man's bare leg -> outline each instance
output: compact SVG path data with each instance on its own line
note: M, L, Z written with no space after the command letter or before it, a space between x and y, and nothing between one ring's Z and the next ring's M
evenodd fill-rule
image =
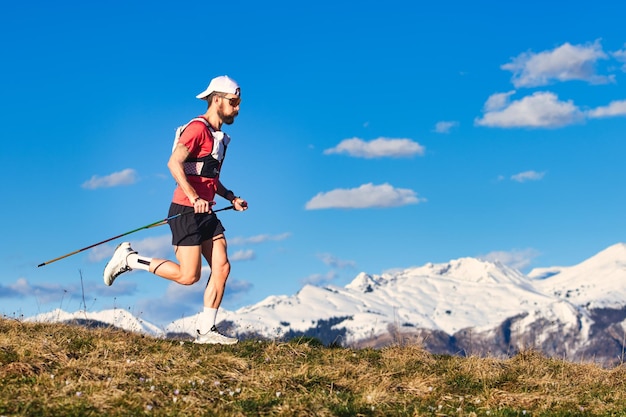
M230 265L227 256L227 247L224 235L220 234L211 241L203 242L202 249L203 255L211 267L211 273L204 294L204 308L199 317L198 328L198 335L196 339L196 343L208 343L233 344L238 342L237 338L230 337L220 334L215 326L217 313L224 295L226 282L230 271Z
M191 285L195 283L200 279L202 256L202 245L190 246L174 246L175 251L178 263L169 260L142 256L132 249L129 242L123 242L116 248L112 257L106 266L103 275L104 283L108 286L112 285L113 281L121 274L130 270L137 269L151 272L156 275L183 285Z
M201 276L201 258L202 246L198 245L196 246L175 246L174 248L178 264L172 261L163 259L155 258L152 259L149 266L149 271L156 275L183 285L191 285L197 282Z
M224 235L220 234L211 241L203 242L202 249L202 253L209 264L211 268L211 273L204 295L204 306L211 308L218 309L221 304L225 290L226 282L230 272L230 264L227 255L227 244Z

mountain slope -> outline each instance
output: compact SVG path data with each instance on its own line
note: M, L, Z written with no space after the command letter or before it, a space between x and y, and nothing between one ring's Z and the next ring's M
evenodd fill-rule
M552 268L548 277L543 279L537 279L546 274L547 269L532 270L528 276L535 278L534 283L535 287L543 293L567 300L576 305L585 307L589 309L600 308L622 308L626 303L626 244L618 243L602 251L577 265L570 267Z
M220 310L221 327L225 332L243 337L282 339L302 335L315 337L326 343L337 343L348 346L368 346L379 347L403 341L414 341L423 345L433 352L455 354L460 352L508 355L523 348L534 347L549 355L572 359L593 359L605 363L613 362L623 354L626 337L626 244L619 243L606 249L575 266L536 269L525 275L504 265L471 258L462 258L439 264L429 263L422 266L379 275L360 273L346 287L334 286L319 287L308 285L292 296L277 295L234 311ZM196 333L198 314L171 322L165 329L136 318L125 310L110 310L97 313L79 312L71 314L57 310L31 318L38 321L69 321L92 320L160 337L166 335L191 336Z
M583 314L576 307L565 300L542 294L533 287L532 281L520 273L501 265L470 258L465 258L442 264L432 264L380 276L361 273L346 287L329 286L325 287L305 286L296 295L270 297L256 304L233 312L225 311L219 316L231 325L234 332L243 333L252 331L264 337L279 338L290 332L302 332L315 327L322 321L334 320L334 328L342 327L346 330L343 343L350 344L366 338L376 337L388 333L390 326L407 329L424 329L443 332L450 335L467 328L473 328L479 331L488 330L510 318L532 312L531 317L564 323L579 323ZM177 320L167 327L168 332L193 332L194 320Z
M140 319L136 317L131 313L125 310L119 309L104 310L99 312L78 311L73 313L69 313L59 309L56 309L50 312L37 315L26 319L26 321L41 322L54 322L86 324L90 326L101 326L106 325L115 327L129 331L146 334L157 337L164 336L164 331L156 325Z

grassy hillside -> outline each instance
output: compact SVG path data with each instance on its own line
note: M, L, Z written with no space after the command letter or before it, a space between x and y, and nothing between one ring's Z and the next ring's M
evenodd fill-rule
M408 416L421 415L454 416L607 416L626 415L626 366L607 369L588 364L576 364L544 357L531 350L507 359L431 355L418 346L398 346L377 350L324 347L309 339L295 339L287 343L246 341L231 347L196 345L183 341L154 339L113 329L94 329L56 324L35 324L0 318L0 416L131 416L273 415L296 416Z

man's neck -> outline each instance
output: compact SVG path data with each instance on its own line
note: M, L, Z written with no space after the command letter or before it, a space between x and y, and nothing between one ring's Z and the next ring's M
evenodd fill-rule
M212 128L217 131L221 130L222 123L223 123L220 117L216 113L209 111L207 111L203 116L209 123Z

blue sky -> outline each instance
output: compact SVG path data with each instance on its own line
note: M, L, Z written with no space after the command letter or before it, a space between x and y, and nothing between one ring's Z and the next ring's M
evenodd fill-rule
M232 270L223 307L231 310L257 302L270 295L295 294L305 283L345 285L361 271L372 274L468 256L496 259L526 272L535 267L574 265L613 244L625 241L624 193L626 141L626 36L623 30L624 4L614 1L551 3L531 1L513 7L506 2L464 1L417 2L389 1L291 3L287 2L54 2L10 2L0 7L2 65L0 115L4 140L0 166L3 178L0 313L10 316L27 316L60 308L64 310L122 308L162 325L201 309L203 284L183 288L144 272L125 273L110 289L102 284L102 271L118 240L38 268L38 264L166 217L174 183L166 167L175 128L205 111L205 103L194 98L214 76L226 74L240 82L243 99L239 118L226 129L232 139L221 180L250 203L246 213L228 211L219 215L227 230ZM142 254L173 258L167 226L137 232L127 237Z

